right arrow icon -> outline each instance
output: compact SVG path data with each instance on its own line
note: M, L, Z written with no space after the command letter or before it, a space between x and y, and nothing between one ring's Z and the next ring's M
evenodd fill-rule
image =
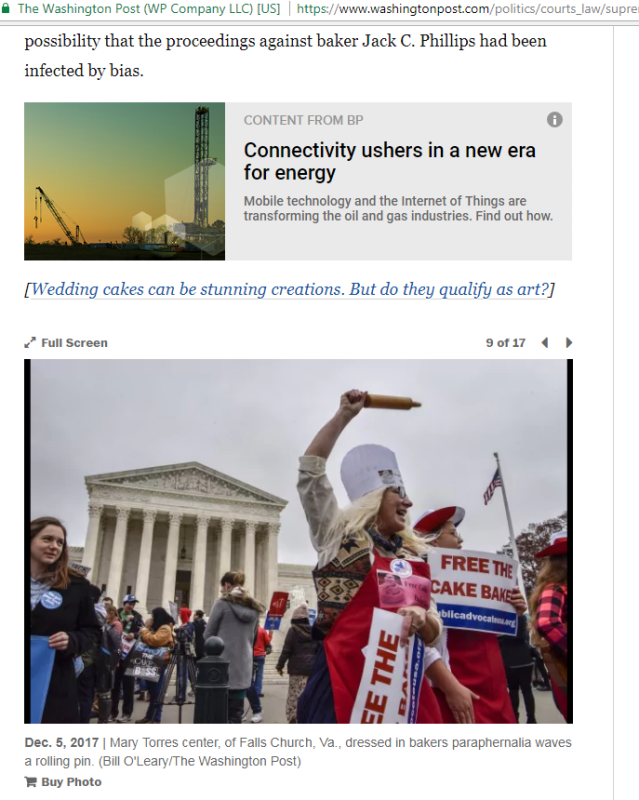
M566 337L566 348L568 348L572 345L573 341Z

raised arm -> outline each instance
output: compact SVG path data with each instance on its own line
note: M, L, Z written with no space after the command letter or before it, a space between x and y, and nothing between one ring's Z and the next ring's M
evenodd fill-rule
M339 408L335 414L320 430L316 435L307 449L304 455L309 456L316 456L327 459L330 455L339 437L348 423L360 412L363 407L368 393L357 390L352 390L341 395Z
M354 390L341 396L339 410L317 434L300 460L300 468L298 482L298 492L309 526L312 544L318 554L318 563L320 567L329 562L335 555L340 539L340 533L334 529L334 523L339 513L339 508L332 488L326 474L326 461L342 431L351 419L356 416L364 405L367 393Z

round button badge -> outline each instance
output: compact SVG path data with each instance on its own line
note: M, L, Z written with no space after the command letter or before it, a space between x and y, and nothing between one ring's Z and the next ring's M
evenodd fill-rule
M412 568L409 562L403 559L394 559L390 565L391 572L401 577L410 577L413 573Z
M41 603L46 609L53 610L57 608L62 604L63 600L62 595L56 591L50 590L44 594L41 600Z

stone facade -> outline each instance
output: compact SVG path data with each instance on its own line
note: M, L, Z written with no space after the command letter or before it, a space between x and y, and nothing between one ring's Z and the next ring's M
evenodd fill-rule
M89 499L89 525L81 560L91 570L89 578L117 602L129 591L135 593L142 613L158 605L167 606L169 600L185 600L191 609L203 609L207 614L218 595L220 577L231 568L246 572L246 588L265 604L278 586L278 536L281 514L288 502L196 462L154 468L89 476L85 478ZM78 549L74 548L72 560L80 561Z
M278 564L278 590L289 592L290 599L291 610L302 601L308 602L309 608L317 609L317 600L315 588L312 575L312 567L307 565L285 564Z
M307 565L285 564L279 564L277 590L289 592L289 607L282 620L280 630L273 633L272 643L273 653L265 660L264 675L264 682L268 684L288 684L288 677L286 673L283 677L279 676L275 669L290 623L293 611L301 602L306 602L310 609L317 609L317 598L312 575L312 567Z

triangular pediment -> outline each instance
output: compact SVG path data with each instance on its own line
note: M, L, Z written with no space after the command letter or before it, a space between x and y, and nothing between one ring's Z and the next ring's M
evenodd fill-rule
M117 486L148 490L246 501L281 506L287 505L287 501L196 462L90 476L85 477L86 486Z

